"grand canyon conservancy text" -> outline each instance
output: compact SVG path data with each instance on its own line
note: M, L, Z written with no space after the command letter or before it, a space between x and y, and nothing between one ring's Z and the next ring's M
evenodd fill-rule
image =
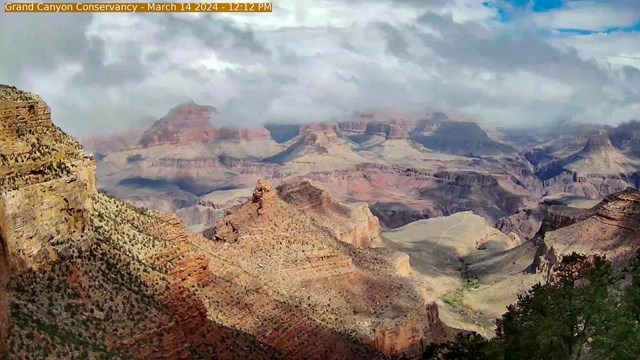
M132 12L136 12L141 4L135 3L4 3L4 12Z

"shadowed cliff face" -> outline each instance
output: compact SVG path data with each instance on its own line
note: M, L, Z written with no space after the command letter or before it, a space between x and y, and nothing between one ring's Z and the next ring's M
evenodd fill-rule
M3 237L2 233L2 229L0 229L0 351L7 351L7 347L5 341L10 322L10 314L8 300L6 290L5 290L10 278L9 259L9 255L7 249L6 242Z
M300 134L301 125L297 124L266 124L265 127L269 132L272 139L279 143L285 143L290 140L294 138Z
M566 193L596 199L601 199L608 195L624 190L629 186L637 186L637 175L640 168L640 160L634 154L629 142L634 136L633 131L620 127L624 129L603 130L585 134L577 138L553 140L546 148L535 148L524 155L536 165L536 175L545 182L543 195ZM616 144L611 143L614 138Z
M457 122L449 121L440 123L436 131L429 135L424 135L420 133L414 132L414 140L420 143L430 149L443 152L469 156L497 155L502 154L515 153L516 149L491 139L476 123L468 122Z

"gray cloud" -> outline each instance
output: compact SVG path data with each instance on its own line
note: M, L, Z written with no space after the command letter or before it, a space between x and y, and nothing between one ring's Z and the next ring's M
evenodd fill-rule
M233 51L233 54L224 54L224 56L230 59L237 60L243 56L250 56L254 54L264 54L268 55L269 52L262 43L258 41L252 29L239 27L230 19L221 18L215 15L208 13L196 18L195 17L185 18L169 13L161 17L159 22L164 27L164 31L159 35L164 39L169 40L177 38L191 37L199 40L207 47L220 51Z
M3 52L0 56L0 83L17 83L28 82L29 74L22 74L31 70L48 71L67 61L71 61L81 56L86 51L88 44L85 33L93 18L93 14L70 14L63 16L56 14L27 14L7 13L1 12L0 17L0 48Z
M103 39L96 37L89 38L89 47L83 58L82 65L82 71L74 76L72 81L76 82L78 86L87 85L102 85L106 86L121 85L130 82L141 82L150 75L149 68L142 62L140 49L136 44L126 43L118 49L121 51L118 62L106 64L105 42Z
M387 47L387 51L399 57L409 57L408 50L408 44L404 37L402 33L388 23L380 23L376 25L383 33L386 41Z
M626 61L620 66L610 64L609 58L632 53L640 38L636 32L608 38L617 40L614 46L603 46L598 38L576 35L556 36L525 21L498 23L491 9L479 6L476 0L437 1L401 0L312 0L282 1L273 14L206 14L199 16L179 14L124 14L120 15L40 14L0 14L0 46L7 50L0 58L0 80L38 92L51 104L56 122L69 132L82 136L123 129L162 116L172 107L189 99L220 108L219 123L252 126L268 121L316 121L346 116L352 111L383 107L402 108L427 107L457 110L481 120L501 125L543 124L566 120L615 123L634 117L639 107L640 62ZM635 6L633 1L616 0L619 6ZM348 13L349 6L356 6L364 12ZM521 9L518 18L526 19L527 11Z

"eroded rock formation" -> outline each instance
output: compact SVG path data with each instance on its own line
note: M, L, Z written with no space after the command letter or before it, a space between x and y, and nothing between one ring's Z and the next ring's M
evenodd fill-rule
M92 158L86 154L75 140L52 125L49 107L37 96L3 85L0 89L0 131L0 230L4 248L8 254L10 272L16 273L46 265L48 261L58 259L61 244L71 238L78 238L88 227L88 220L91 210L90 196L95 193L95 164Z
M171 109L167 115L155 122L153 126L142 134L139 144L145 147L166 144L186 144L192 142L206 142L216 140L235 141L264 139L270 137L269 131L264 128L247 129L224 127L215 127L211 122L213 118L218 112L215 107L199 105L193 102L189 102Z
M612 260L629 260L640 246L640 240L636 230L640 228L640 191L634 188L629 188L623 191L607 196L601 203L591 209L569 212L556 211L556 215L551 214L549 221L556 226L550 226L551 230L544 234L544 241L548 249L553 248L556 255L560 256L575 252L586 254L605 254Z
M215 226L212 239L228 243L227 251L242 251L244 260L251 261L252 267L268 275L278 263L280 268L285 268L286 280L281 286L297 288L299 292L313 291L323 299L342 299L332 305L339 313L353 311L351 316L360 318L370 311L379 314L373 322L377 324L365 331L370 342L388 355L417 354L429 340L424 340L426 333L434 334L433 339L443 339L448 336L444 326L437 320L431 319L422 299L404 300L423 308L410 310L412 314L397 320L379 321L386 318L385 311L378 302L383 298L393 302L400 300L387 297L389 293L401 294L403 286L396 277L396 266L391 258L385 260L367 247L380 232L375 221L365 211L358 217L352 213L362 209L336 202L330 198L324 189L310 181L280 186L276 192L267 182L259 181L253 199L234 210ZM356 300L348 294L362 291L369 293L372 298ZM359 250L344 247L341 241L366 248ZM341 229L350 229L348 237ZM263 205L267 211L257 212ZM352 241L354 232L359 235ZM311 289L306 284L315 284ZM370 227L376 229L372 234ZM371 308L362 313L367 306ZM366 229L361 230L363 223Z
M370 247L372 242L379 238L381 230L378 218L373 215L365 203L343 203L333 200L327 190L319 184L310 180L304 180L300 182L289 182L278 187L278 193L281 199L305 211L313 212L317 221L340 240L361 247Z

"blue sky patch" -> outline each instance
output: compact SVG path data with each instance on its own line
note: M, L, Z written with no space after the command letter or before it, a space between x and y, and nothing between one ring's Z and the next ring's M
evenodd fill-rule
M577 2L582 0L490 0L483 3L485 7L493 9L497 12L497 20L504 23L508 23L517 20L518 17L526 16L533 13L543 13L562 8L568 4L573 2ZM633 26L629 27L613 27L598 31L585 29L565 28L559 27L554 30L564 34L587 35L598 33L627 32L640 32L640 21Z

